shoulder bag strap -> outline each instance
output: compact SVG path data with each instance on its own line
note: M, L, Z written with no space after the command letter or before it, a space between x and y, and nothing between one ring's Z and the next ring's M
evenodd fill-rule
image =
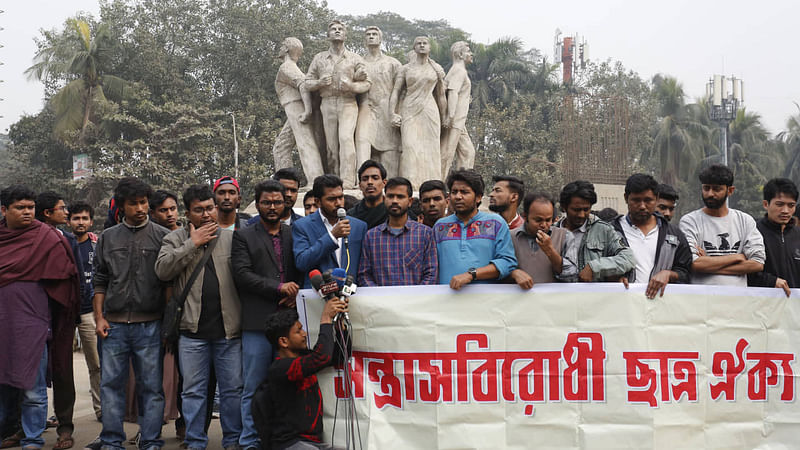
M201 269L205 266L212 254L214 248L219 237L218 237L210 241L206 248L203 256L201 260L195 268L189 278L178 300L181 307L182 307L192 287L198 276Z

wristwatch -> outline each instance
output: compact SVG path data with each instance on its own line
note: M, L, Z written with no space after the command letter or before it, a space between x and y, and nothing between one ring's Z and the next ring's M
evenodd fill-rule
M474 268L469 268L467 272L468 273L471 275L472 279L471 281L475 281L477 278L477 269L473 267Z

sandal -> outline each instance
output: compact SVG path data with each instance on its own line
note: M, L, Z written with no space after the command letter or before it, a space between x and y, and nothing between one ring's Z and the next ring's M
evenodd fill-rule
M51 428L58 427L59 423L58 418L57 420L56 416L52 416L46 420L46 428Z
M10 436L9 436L2 440L0 444L0 449L16 447L19 446L21 441L24 437L24 431L18 431Z
M69 449L74 446L74 440L71 434L65 434L59 436L56 442L53 447L54 450L60 450Z

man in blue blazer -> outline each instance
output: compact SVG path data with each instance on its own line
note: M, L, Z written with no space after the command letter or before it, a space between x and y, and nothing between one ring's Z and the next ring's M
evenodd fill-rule
M312 190L319 208L317 212L300 219L292 225L293 248L296 266L304 275L304 287L311 287L307 272L316 269L323 271L339 267L346 269L349 275L357 276L361 246L367 230L367 223L349 216L342 220L338 220L337 210L344 207L343 182L337 175L325 174L314 179Z

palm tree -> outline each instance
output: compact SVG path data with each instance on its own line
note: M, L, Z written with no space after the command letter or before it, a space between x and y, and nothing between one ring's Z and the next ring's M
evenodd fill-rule
M66 33L38 51L34 59L35 64L24 72L31 78L46 81L50 76L63 77L71 80L50 99L56 113L55 132L58 136L67 131L81 130L80 138L82 141L87 126L91 119L93 108L97 103L106 101L106 95L121 99L126 82L120 78L104 73L110 62L110 51L113 45L108 28L102 25L97 27L93 37L88 23L79 19L68 19Z
M473 64L466 66L472 83L473 111L478 114L489 104L498 101L507 104L515 97L524 86L532 81L534 65L522 56L523 49L521 40L517 38L502 38L489 45L477 44L470 44L474 55Z
M658 106L658 116L661 118L654 130L654 139L653 146L643 152L642 160L656 159L662 182L675 186L679 185L679 181L688 179L705 157L706 145L709 130L697 117L698 113L695 107L688 107L685 103L685 94L681 85L676 78L657 75L653 79L653 90Z
M784 169L782 176L795 180L800 179L800 105L794 103L798 109L798 114L790 117L787 121L786 130L778 134L777 140L782 142L786 158Z

